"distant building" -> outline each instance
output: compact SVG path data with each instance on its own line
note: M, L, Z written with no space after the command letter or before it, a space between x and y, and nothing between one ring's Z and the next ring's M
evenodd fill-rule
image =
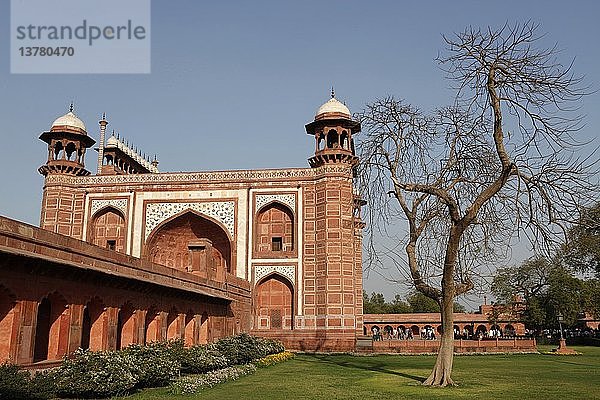
M454 313L454 329L457 338L471 339L475 338L523 336L526 332L524 324L520 320L519 312L509 312L498 306L485 304L480 306L478 313ZM414 338L420 337L421 333L430 329L437 335L442 333L441 317L439 313L408 313L404 314L367 314L363 315L364 323L364 335L372 335L374 330L382 332L394 330L405 332L410 329Z

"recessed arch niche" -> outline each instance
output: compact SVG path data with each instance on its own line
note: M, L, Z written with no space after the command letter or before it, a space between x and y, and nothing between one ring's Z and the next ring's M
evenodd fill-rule
M294 215L292 211L289 207L279 202L271 202L260 208L257 213L255 226L254 243L255 251L259 257L275 258L288 256L295 251L295 236Z
M90 242L98 246L125 253L126 239L127 233L125 217L122 212L113 207L108 206L100 210L92 217L92 221L89 233Z
M150 235L146 245L145 255L153 262L177 269L191 272L213 279L224 280L224 272L232 272L232 250L230 238L223 227L211 219L192 211L188 210L167 220L157 227Z
M257 329L283 330L289 330L293 329L293 308L294 291L292 283L284 277L278 274L271 274L257 283L256 288L255 314L257 319Z

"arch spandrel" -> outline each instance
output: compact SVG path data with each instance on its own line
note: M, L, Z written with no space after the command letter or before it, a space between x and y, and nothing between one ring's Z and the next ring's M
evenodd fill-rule
M267 277L274 275L279 275L284 278L290 281L291 285L295 287L296 279L296 269L294 265L277 266L259 265L255 266L254 273L254 280L256 285Z
M147 203L145 209L145 217L144 238L146 242L153 232L158 226L178 215L182 215L188 211L192 211L202 216L207 217L219 223L225 229L231 241L235 236L235 201L220 201L216 202L171 203Z

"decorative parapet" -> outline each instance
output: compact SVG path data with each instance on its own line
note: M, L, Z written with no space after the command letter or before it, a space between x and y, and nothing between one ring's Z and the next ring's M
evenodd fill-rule
M289 279L291 283L295 285L295 277L296 275L295 270L295 266L291 265L277 266L259 265L254 267L254 283L259 282L263 278L268 275L274 272L279 274Z
M271 202L276 201L288 206L293 213L295 210L296 202L296 198L295 194L257 194L256 197L255 211L257 211L267 204Z
M175 202L147 203L145 213L146 217L145 222L145 241L150 234L159 224L173 216L187 210L191 210L207 216L221 223L228 231L231 238L234 238L235 226L235 201L218 201L216 202L195 202L183 203Z
M138 184L173 183L195 183L199 182L218 183L260 180L268 181L272 180L299 179L311 179L329 174L343 175L344 178L352 178L352 168L347 165L325 165L318 168L279 169L257 170L225 171L203 172L173 173L139 174L111 175L96 175L84 177L80 176L56 175L51 174L46 177L46 184L67 184L80 186L95 185Z
M128 198L123 198L119 199L92 199L90 208L92 217L96 212L108 206L113 207L118 210L122 212L125 217L127 214L128 202Z

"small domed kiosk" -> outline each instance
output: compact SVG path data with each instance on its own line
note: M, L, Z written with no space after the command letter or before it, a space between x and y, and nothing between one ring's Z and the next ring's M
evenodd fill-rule
M39 138L48 144L48 162L37 170L43 175L46 176L51 173L75 175L76 176L86 176L91 174L85 169L84 160L86 149L91 147L95 144L95 140L88 136L85 125L81 119L75 115L73 108L73 104L71 103L69 110L66 114L59 117L52 123L50 130L41 134Z
M338 163L342 162L354 165L358 163L358 159L355 155L353 136L361 130L360 122L354 121L352 119L350 111L347 106L335 98L335 94L332 88L331 98L318 108L313 121L305 126L307 134L314 136L316 145L315 150L315 155L309 159L310 166L314 168L329 163Z

